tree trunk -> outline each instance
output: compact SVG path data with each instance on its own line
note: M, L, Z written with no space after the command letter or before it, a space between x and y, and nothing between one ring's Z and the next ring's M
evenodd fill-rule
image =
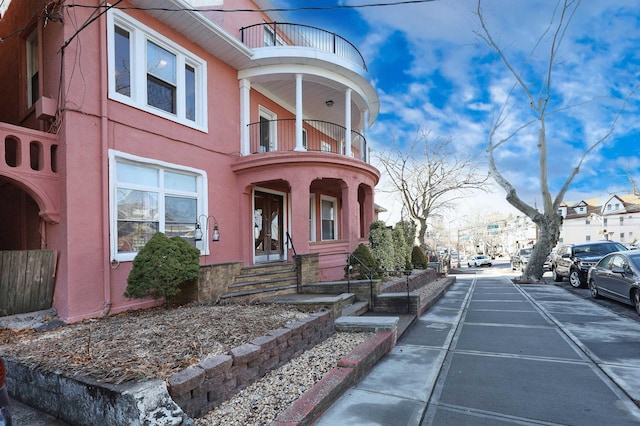
M544 261L558 241L560 233L560 228L562 221L561 215L556 212L541 214L532 219L538 228L538 235L537 242L534 246L526 268L521 278L523 282L539 282L545 272L543 267Z
M425 251L428 247L428 245L426 240L427 226L426 219L420 218L418 218L419 222L419 226L418 239L421 249L422 247Z

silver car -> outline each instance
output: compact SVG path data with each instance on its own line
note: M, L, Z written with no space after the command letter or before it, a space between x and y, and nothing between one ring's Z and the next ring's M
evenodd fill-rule
M640 314L640 251L635 250L631 251L621 251L608 254L589 270L588 277L588 284L592 297L597 298L602 296L623 302L634 306L638 314Z

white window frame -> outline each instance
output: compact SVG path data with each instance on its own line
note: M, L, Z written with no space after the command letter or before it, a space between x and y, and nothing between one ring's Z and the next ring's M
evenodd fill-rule
M332 144L323 140L321 140L321 152L332 152Z
M316 194L311 192L309 200L309 242L316 242L317 240L316 223L317 225L316 206Z
M259 117L269 120L269 150L266 152L278 151L278 141L277 137L278 133L277 124L278 115L260 104L259 107Z
M38 32L37 28L26 38L26 71L27 95L26 93L27 108L34 106L34 93L38 94L39 87L33 85L33 78L37 73L38 79L34 84L39 85L39 45Z
M109 98L147 112L208 133L207 112L207 65L206 61L193 54L149 27L141 23L120 11L111 8L108 13L108 58L109 80ZM171 113L147 104L147 54L146 47L148 41L160 46L176 56L177 81L176 88L176 113ZM129 32L130 52L130 97L116 91L115 64L115 45L114 41L115 25ZM186 119L186 95L185 68L188 64L195 72L195 120Z
M335 241L339 239L338 232L338 219L339 215L338 208L337 198L324 195L320 195L320 220L321 224L320 235L322 241ZM333 229L334 239L325 239L322 230L322 223L324 219L322 216L323 211L322 206L322 201L327 201L332 203L333 205L334 216L333 221Z
M202 216L208 216L208 181L206 171L171 163L138 156L115 150L109 150L109 187L110 201L109 205L110 211L110 249L111 259L115 261L132 261L138 252L118 253L118 218L117 189L125 185L119 186L117 180L117 162L126 162L143 166L160 169L167 171L190 174L196 176L196 191L197 201L196 220ZM164 204L162 201L159 205L158 220L159 232L165 232L165 219ZM209 245L207 239L196 243L196 245L204 255L209 254ZM156 188L148 188L141 186L135 189L152 191ZM127 188L133 188L132 184L126 184ZM177 191L171 194L180 195Z

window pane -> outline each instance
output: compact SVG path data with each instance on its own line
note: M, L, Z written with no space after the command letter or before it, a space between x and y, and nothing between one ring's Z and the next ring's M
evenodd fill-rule
M196 185L196 178L195 176L172 172L167 171L164 175L164 187L168 189L180 190L185 191L195 192L197 190Z
M148 74L147 83L147 103L150 105L171 113L176 113L176 91L175 87Z
M117 191L118 220L130 220L153 221L158 221L158 193L119 188Z
M167 226L172 223L188 223L192 225L196 223L196 214L197 200L193 198L179 197L165 196L165 222Z
M330 201L326 200L321 200L322 236L322 240L331 240L335 239L334 210L334 203Z
M151 42L147 42L147 72L152 75L162 80L175 86L176 84L176 56L165 49Z
M117 180L120 182L124 182L133 183L141 185L159 187L158 171L156 169L125 163L117 163Z
M130 96L131 92L130 79L131 79L130 56L130 37L129 32L119 27L115 27L115 62L114 66L115 72L115 91L126 96Z
M118 223L118 253L131 252L138 252L152 237L159 229L157 222L139 222L119 220Z
M185 67L185 81L186 103L186 118L194 122L196 118L196 104L195 81L195 69L187 64Z

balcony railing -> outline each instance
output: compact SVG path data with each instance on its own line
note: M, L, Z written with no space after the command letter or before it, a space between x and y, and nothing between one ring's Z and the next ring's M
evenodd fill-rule
M302 145L308 151L315 151L335 153L354 157L367 162L366 154L367 150L366 140L364 136L356 131L351 131L351 153L345 153L346 141L346 128L337 124L318 120L303 120L303 136ZM249 124L250 146L250 153L255 154L276 151L293 151L296 147L296 119L280 119L278 120L263 120L259 122Z
M334 33L314 27L304 25L289 23L280 23L273 22L269 23L263 23L241 28L241 39L244 44L251 48L257 48L277 46L299 46L312 48L331 53L350 61L367 70L366 64L361 54L353 44L340 36Z
M57 169L58 141L55 135L8 124L0 123L0 138L3 144L0 153L0 170L27 173L31 175L35 174L45 177L53 177L58 178Z

